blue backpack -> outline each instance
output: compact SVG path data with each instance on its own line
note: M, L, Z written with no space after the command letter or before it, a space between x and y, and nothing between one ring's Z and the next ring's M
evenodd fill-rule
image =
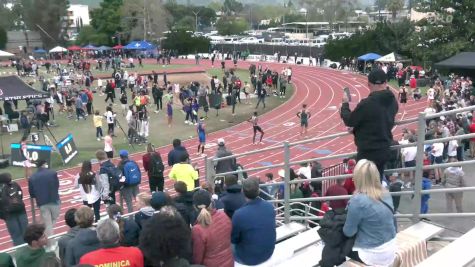
M125 177L125 185L136 185L140 184L141 180L141 172L139 166L133 161L127 161L124 165L124 169L123 174Z

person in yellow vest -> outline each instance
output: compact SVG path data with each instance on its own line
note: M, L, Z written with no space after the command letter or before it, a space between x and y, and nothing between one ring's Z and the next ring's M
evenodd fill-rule
M175 181L181 181L185 183L188 191L192 191L199 186L199 177L197 168L192 166L189 162L189 157L188 153L181 153L180 156L180 162L175 164L174 164L169 174L169 178Z

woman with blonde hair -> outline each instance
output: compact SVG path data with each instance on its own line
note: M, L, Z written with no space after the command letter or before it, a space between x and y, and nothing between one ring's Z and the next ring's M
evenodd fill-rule
M232 225L230 219L223 211L215 209L212 204L211 195L208 191L201 189L193 195L193 205L199 212L196 222L192 229L193 253L193 264L201 264L210 267L230 267L234 266L234 262L231 247L231 235Z
M374 266L390 266L394 260L397 247L395 239L396 233L396 223L394 216L392 199L388 192L381 185L379 172L375 164L371 161L362 158L357 164L355 168L353 177L356 189L355 193L350 200L347 209L347 218L343 230L344 234L348 237L355 237L355 242L349 257L364 264Z

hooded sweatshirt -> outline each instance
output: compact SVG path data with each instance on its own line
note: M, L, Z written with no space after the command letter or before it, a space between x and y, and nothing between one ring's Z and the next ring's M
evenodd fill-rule
M146 206L146 207L141 208L139 212L134 215L135 222L136 222L140 229L142 229L144 224L146 220L152 217L155 211L155 209L150 206Z
M181 146L174 147L173 150L170 151L168 155L168 165L171 166L172 166L177 163L180 163L180 159L183 154L187 153L187 152L186 148L180 145Z
M343 103L341 109L341 116L346 126L353 127L353 133L358 152L387 151L389 152L389 148L393 140L392 131L398 109L398 105L394 95L390 90L383 90L381 91L375 91L369 94L369 96L360 102L353 111L350 110L349 103Z
M226 192L220 197L218 201L221 202L218 206L221 205L225 208L223 209L230 219L231 218L236 210L242 207L246 202L244 195L241 191L242 187L241 185L235 184L230 186L226 187Z
M25 246L27 247L20 248L15 255L17 267L24 267L41 266L42 262L46 259L50 258L54 258L56 257L54 253L55 252L46 252L44 248L38 249L34 249L29 246Z
M69 241L66 250L66 258L65 262L67 266L74 266L78 264L82 256L89 252L96 250L100 248L100 243L97 237L96 229L86 228L81 228L73 239Z

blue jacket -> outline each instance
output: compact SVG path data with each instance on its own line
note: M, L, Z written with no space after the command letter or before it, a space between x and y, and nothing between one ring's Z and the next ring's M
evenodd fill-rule
M59 196L59 180L57 174L57 172L46 168L39 168L37 172L32 175L28 181L28 187L29 193L31 197L36 199L37 206L42 206L48 204L59 204L60 199Z
M344 234L348 237L353 237L356 233L356 238L354 246L360 248L375 248L391 240L395 237L396 233L392 211L384 204L371 198L364 194L357 194L352 196L348 204L347 211L347 218L343 230ZM388 193L383 196L383 201L392 207L393 207L392 198Z
M421 197L421 213L424 214L428 213L429 207L428 202L430 198L430 195L428 194L422 194ZM432 182L430 179L423 177L422 180L422 190L428 190L432 188Z
M168 165L171 166L172 166L177 163L180 163L180 156L185 153L188 153L186 149L182 146L177 146L179 147L174 147L174 149L169 152L168 157Z
M260 198L257 198L248 202L241 208L236 211L232 219L232 228L231 241L235 246L235 255L237 260L241 263L247 265L255 265L263 263L271 257L274 251L276 238L275 219L276 215L273 206Z
M236 210L237 210L246 204L246 201L244 196L242 192L241 193L242 186L237 184L230 186L226 188L226 192L218 199L217 207L218 209L222 207L229 218L232 218Z

